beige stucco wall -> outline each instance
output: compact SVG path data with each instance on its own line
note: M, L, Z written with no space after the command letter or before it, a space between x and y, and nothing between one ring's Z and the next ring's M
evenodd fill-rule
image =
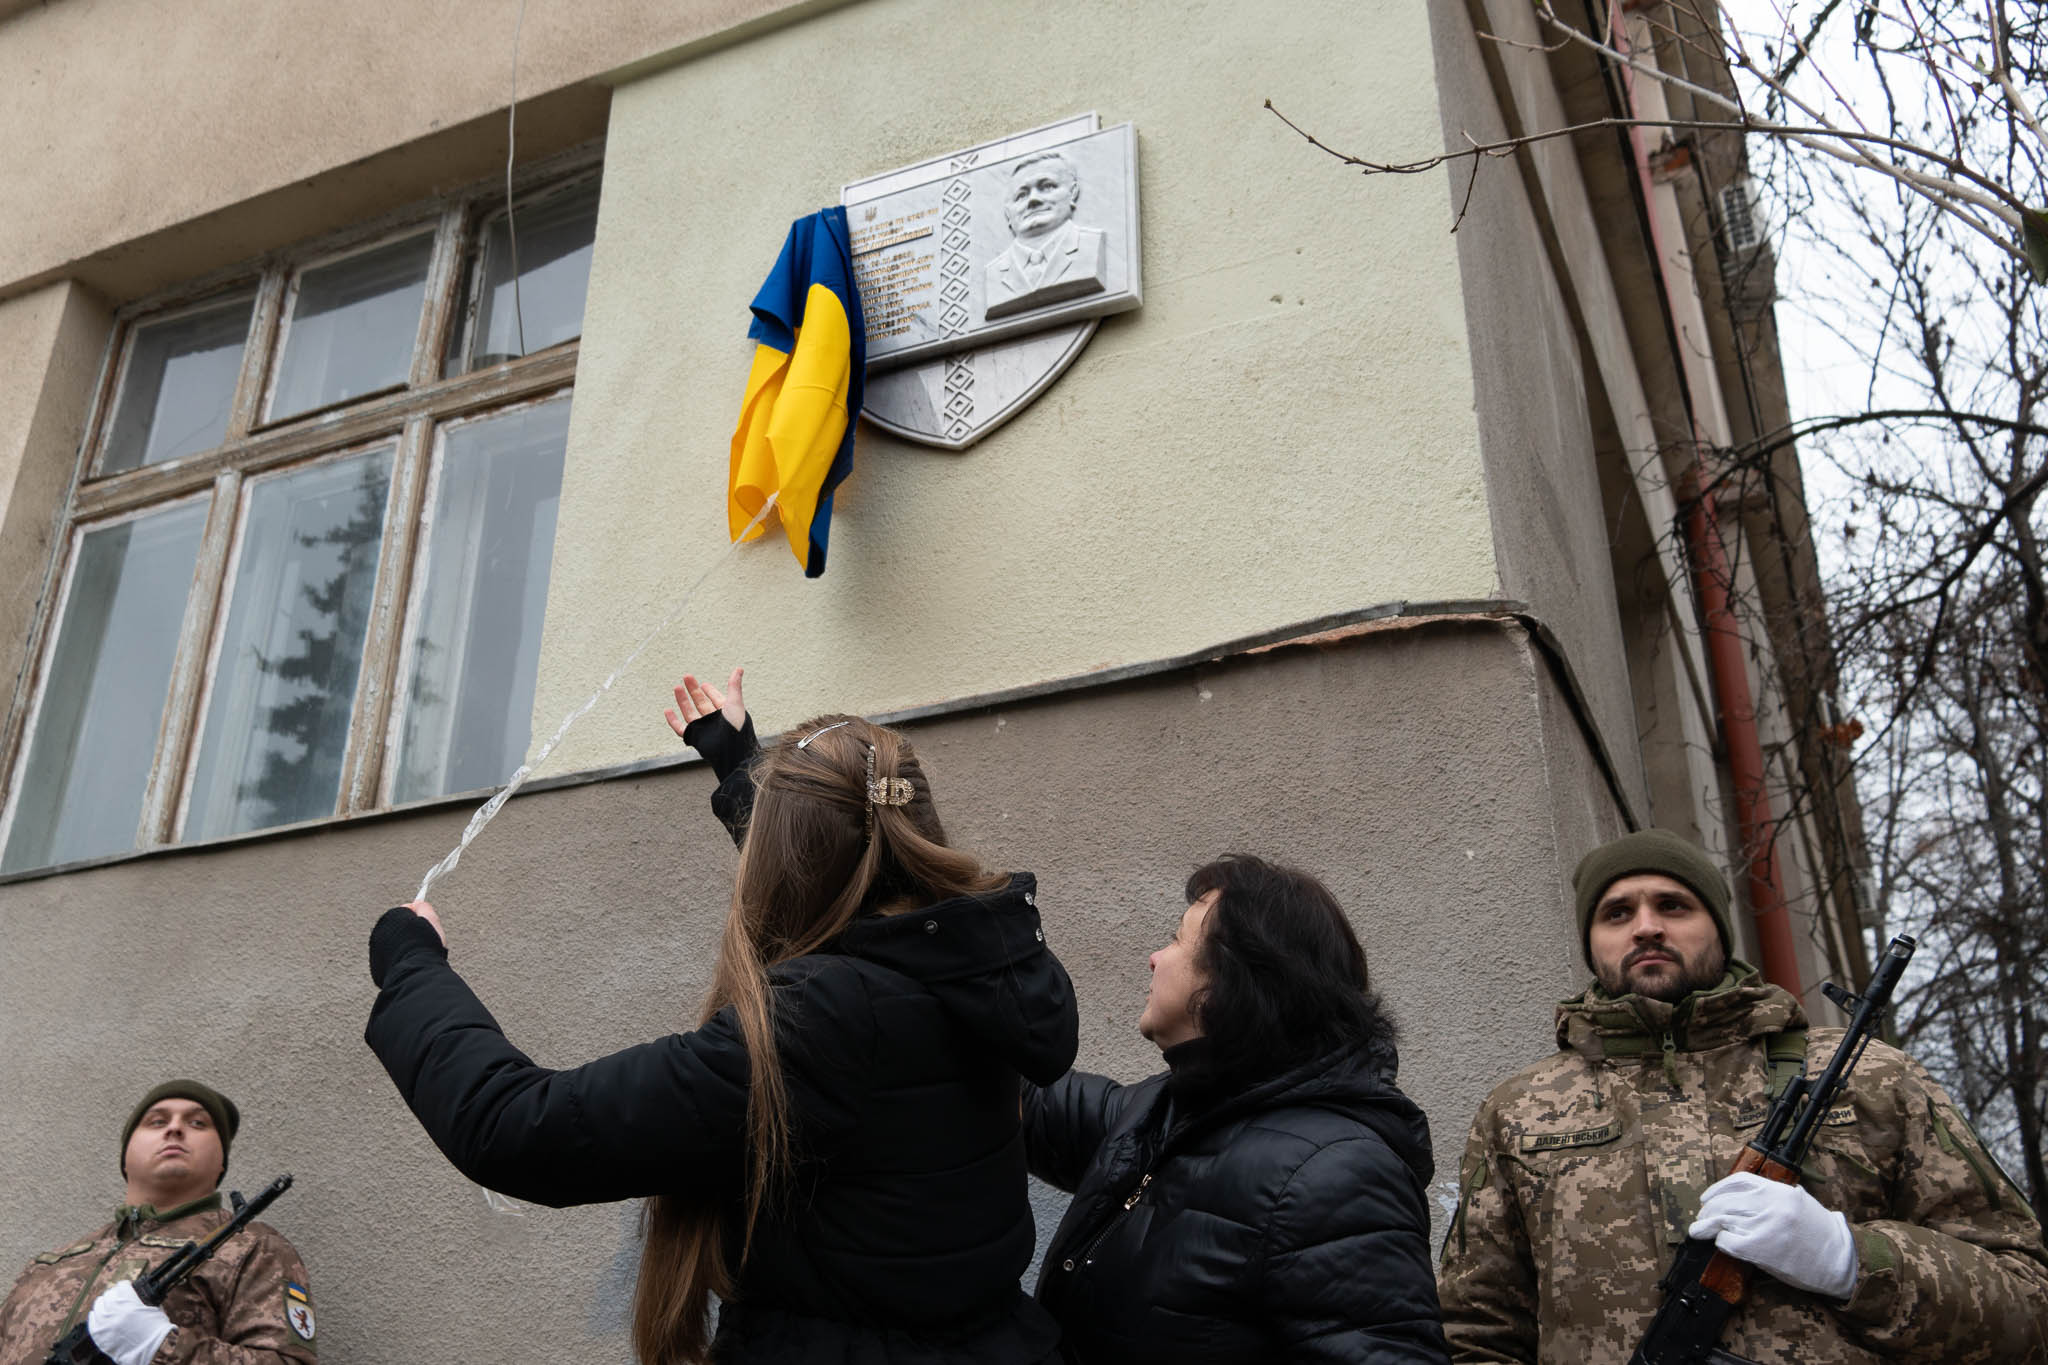
M345 4L280 4L270 0L60 0L0 20L0 185L0 294L249 200L282 194L304 181L496 112L488 146L467 147L448 171L460 179L488 172L488 155L503 159L502 114L513 87L514 34L518 27L518 87L522 101L586 81L655 54L721 41L737 30L825 7L831 0L357 0ZM321 223L319 209L287 195L265 217L294 217L294 237L355 221L365 209ZM252 222L217 225L213 239L232 238L243 254L285 244ZM200 269L231 263L181 233L177 246ZM97 264L119 279L135 278L117 262ZM357 198L374 198L378 186L356 183ZM400 191L415 196L428 192L427 181Z
M1418 5L1100 5L1088 0L978 9L970 26L940 0L869 0L696 59L616 90L534 719L542 736L616 664L722 550L728 443L750 354L746 308L794 216L836 200L842 182L1085 110L1138 127L1146 300L1140 312L1108 320L1071 371L1019 418L965 454L946 454L862 431L853 476L839 491L827 575L805 582L780 536L740 550L641 665L643 699L670 673L748 662L756 711L771 730L828 707L878 713L1194 650L1259 630L1387 600L1487 597L1496 587L1447 188L1438 177L1360 179L1305 144L1260 106L1269 95L1337 147L1427 149L1441 140L1426 12ZM669 738L645 700L599 708L571 735L556 765L574 769L657 753Z

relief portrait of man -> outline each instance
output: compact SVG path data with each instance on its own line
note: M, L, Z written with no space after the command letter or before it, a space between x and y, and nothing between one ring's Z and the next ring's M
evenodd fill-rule
M1002 207L1013 241L985 267L985 317L991 321L1105 289L1103 232L1073 222L1082 188L1073 163L1056 151L1047 151L1025 157L1013 166Z

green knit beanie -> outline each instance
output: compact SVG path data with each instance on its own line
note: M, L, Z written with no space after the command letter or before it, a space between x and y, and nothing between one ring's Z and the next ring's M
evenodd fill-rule
M165 1099L183 1098L200 1104L212 1118L221 1144L224 1176L231 1142L239 1126L239 1109L231 1100L213 1088L190 1079L177 1079L162 1083L150 1090L136 1105L124 1124L120 1138L121 1172L126 1179L125 1159L126 1147L133 1133L152 1106Z
M1656 874L1667 876L1685 884L1700 897L1718 929L1724 953L1733 956L1734 944L1727 913L1732 894L1726 876L1702 849L1688 839L1665 829L1651 829L1632 833L1595 848L1580 861L1572 875L1582 952L1591 968L1589 933L1592 914L1603 893L1616 881L1629 875Z

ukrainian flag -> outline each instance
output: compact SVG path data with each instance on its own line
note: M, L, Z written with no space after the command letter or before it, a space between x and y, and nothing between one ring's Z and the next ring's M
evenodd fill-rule
M732 445L728 492L729 534L737 540L772 494L779 494L776 507L791 548L809 578L824 572L834 489L851 472L855 424L863 399L865 328L853 270L845 208L835 206L795 221L777 262L752 302L750 337L758 343Z

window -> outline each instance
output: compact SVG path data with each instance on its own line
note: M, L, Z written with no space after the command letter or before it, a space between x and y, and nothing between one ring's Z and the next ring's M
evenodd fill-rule
M207 839L498 785L525 756L598 194L596 172L556 172L517 195L509 220L502 190L432 206L342 238L314 243L177 297L126 309L114 334L105 390L87 442L29 707L9 725L0 872L34 869L158 844Z

